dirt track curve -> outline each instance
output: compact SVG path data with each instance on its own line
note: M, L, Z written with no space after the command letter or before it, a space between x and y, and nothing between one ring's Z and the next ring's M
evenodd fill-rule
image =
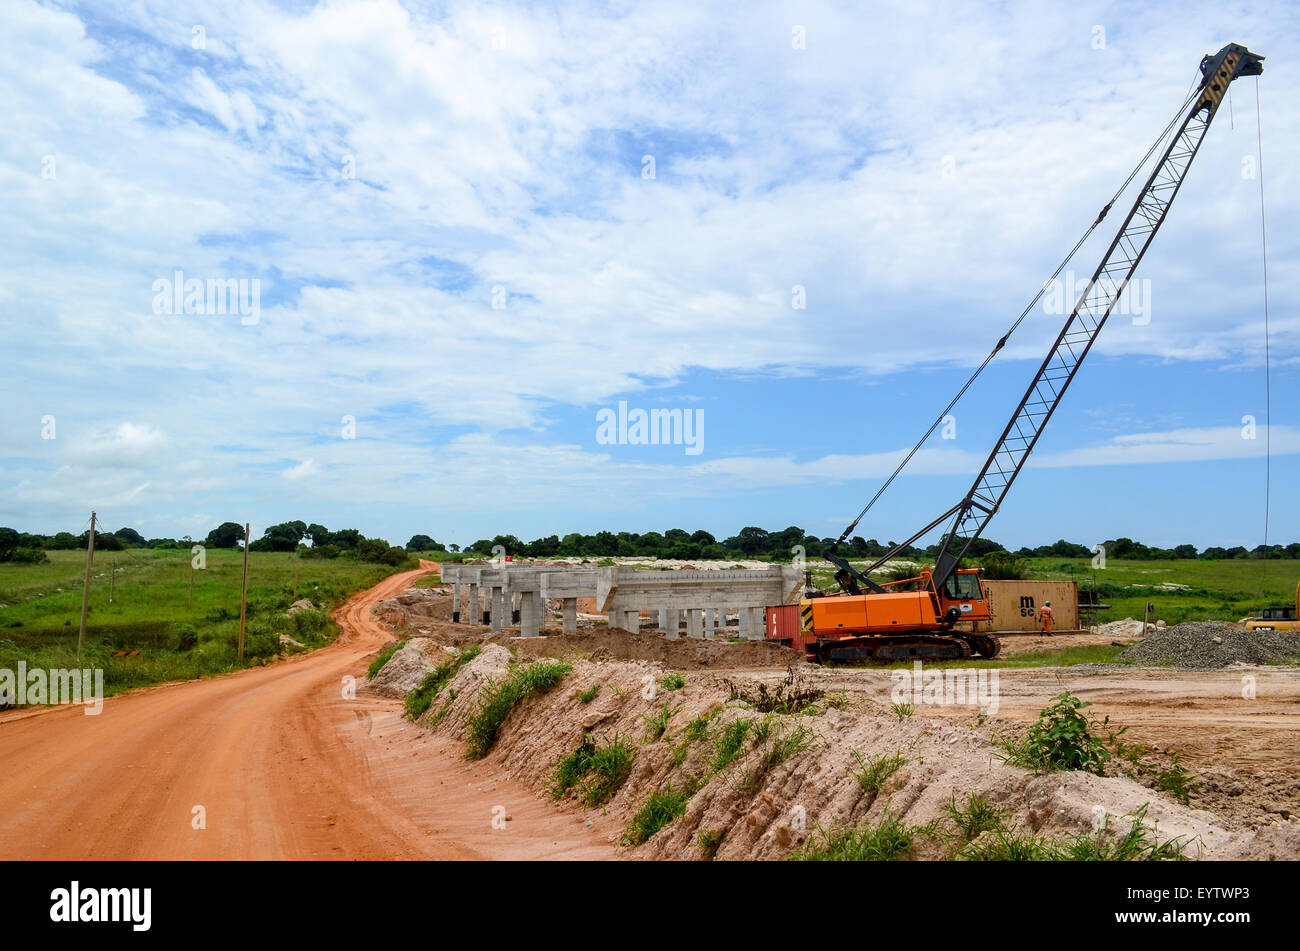
M14 711L0 718L0 859L348 859L613 858L599 821L589 828L581 815L552 806L486 764L466 764L457 746L404 722L397 702L365 695L345 701L341 684L347 674L363 681L366 657L390 638L371 617L372 604L399 591L432 565L419 570L396 575L357 595L334 613L343 631L334 645L277 664L220 677L147 689L107 699L99 716L86 716L80 707ZM206 829L194 829L195 806L206 811ZM493 829L493 811L508 818L503 829Z

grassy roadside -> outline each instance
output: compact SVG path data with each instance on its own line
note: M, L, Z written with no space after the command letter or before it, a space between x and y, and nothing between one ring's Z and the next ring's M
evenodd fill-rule
M48 564L0 566L0 668L15 669L21 660L30 668L103 668L106 694L155 683L224 673L240 668L236 652L242 567L242 551L207 549L205 570L194 571L193 603L189 597L191 555L188 551L139 549L96 555L91 589L86 646L79 659L76 650L85 554L78 551L50 551ZM245 667L279 655L281 633L310 648L329 643L338 631L328 611L356 593L403 569L346 559L301 559L294 553L251 552L250 557ZM317 609L285 616L285 610L298 599L311 600ZM113 653L139 651L139 657L113 657Z

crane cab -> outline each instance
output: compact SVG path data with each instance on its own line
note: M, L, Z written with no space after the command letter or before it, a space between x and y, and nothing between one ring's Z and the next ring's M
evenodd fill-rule
M940 616L947 620L966 621L987 621L991 619L988 602L979 580L979 569L959 569L952 573L936 593L941 608Z

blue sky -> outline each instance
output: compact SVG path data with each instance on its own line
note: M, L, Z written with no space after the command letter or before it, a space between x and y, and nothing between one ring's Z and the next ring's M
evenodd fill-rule
M94 507L109 527L132 526L149 536L199 536L224 519L265 525L295 517L403 542L416 531L463 544L504 531L526 538L565 531L707 529L723 536L749 524L837 535L980 361L1174 113L1203 55L1235 40L1268 57L1260 81L1269 223L1273 482L1271 541L1300 540L1300 510L1291 491L1300 448L1296 150L1300 142L1300 10L1293 4L757 4L740 17L726 4L137 3L102 5L5 0L0 79L8 132L0 142L0 369L7 411L0 417L0 524L41 532L80 528ZM1140 272L1148 320L1113 317L988 535L1011 545L1126 536L1157 544L1260 544L1264 529L1264 344L1254 78L1236 82ZM962 496L1063 318L1037 309L956 411L956 439L935 439L858 530L881 540L905 537ZM596 414L619 405L703 413L702 447L599 444ZM260 282L256 315L155 313L155 283L186 278ZM1072 264L1089 274L1122 216L1114 212Z

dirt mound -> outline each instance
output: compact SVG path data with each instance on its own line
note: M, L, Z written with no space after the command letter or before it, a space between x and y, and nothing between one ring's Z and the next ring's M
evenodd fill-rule
M394 613L408 619L423 620L451 621L453 608L450 589L437 587L410 588L396 596L383 600L376 605L376 611L380 613Z
M1187 622L1150 633L1140 642L1122 653L1121 659L1149 666L1169 666L1180 669L1207 670L1223 668L1235 664L1264 665L1300 663L1300 635L1286 632L1244 631L1232 625L1218 622Z
M410 640L391 656L374 678L368 681L368 687L385 696L401 698L418 687L424 679L440 662L437 658L444 653L442 648L431 639L417 637Z
M846 710L825 703L802 715L764 715L735 700L723 679L708 673L689 675L682 689L664 689L664 666L646 661L598 663L577 660L560 685L520 700L503 727L488 761L539 792L553 788L556 766L591 734L598 746L618 737L634 749L630 772L602 810L621 826L635 817L653 793L687 790L682 814L629 853L644 858L778 859L788 855L818 831L877 824L888 815L916 827L944 818L950 802L977 793L1005 812L1005 823L1029 834L1049 836L1088 833L1103 813L1112 832L1126 831L1131 816L1146 806L1146 822L1162 840L1183 837L1190 857L1244 857L1265 849L1272 857L1300 857L1300 824L1271 825L1258 832L1227 832L1207 813L1182 806L1127 778L1102 778L1081 772L1036 776L1001 762L988 738L957 723L921 717L899 718L879 704L863 701ZM495 644L459 672L425 718L428 725L463 740L486 681L503 679L510 657ZM901 757L901 765L876 786L858 780L864 763L891 756ZM914 858L944 858L951 850L949 839L917 834ZM658 737L655 722L667 713L667 728Z
M1116 639L1137 638L1156 630L1157 624L1145 624L1141 621L1133 618L1126 618L1095 626L1091 629L1094 633Z
M552 656L568 659L575 657L592 661L633 660L656 661L678 670L738 668L784 668L803 659L800 653L767 640L740 641L734 643L720 639L688 638L669 639L654 631L632 632L618 628L597 627L570 634L555 632L539 638L511 638L510 646L520 658Z

